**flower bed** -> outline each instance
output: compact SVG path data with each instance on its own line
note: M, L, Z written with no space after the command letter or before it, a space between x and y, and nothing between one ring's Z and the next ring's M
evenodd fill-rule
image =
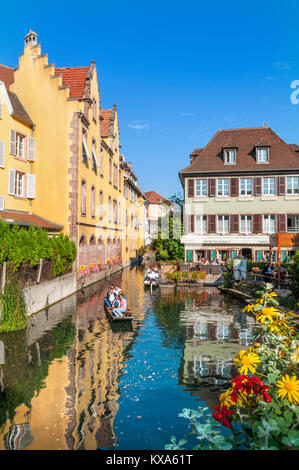
M111 259L107 259L106 265L103 261L93 262L89 263L89 265L81 265L79 268L79 274L84 277L96 272L103 271L110 268L111 267L116 266L120 266L122 263L122 258L120 257L114 257Z
M169 272L165 274L166 279L169 280L173 282L197 282L201 280L205 280L207 276L207 273L199 271L190 272L186 271L178 271L174 272Z
M272 291L272 284L264 284L264 291L257 293L261 296L252 304L248 305L242 310L255 315L256 321L261 327L253 339L254 344L246 350L241 350L234 360L239 375L233 378L229 388L220 395L219 404L215 406L211 417L208 408L200 408L199 411L184 409L180 416L188 419L199 441L198 445L193 449L210 449L295 450L299 450L299 432L298 428L299 408L299 376L298 372L299 352L299 337L294 320L294 314L280 306L276 298L277 294ZM171 444L166 445L164 449L182 449L187 440L183 439L177 442L175 437L171 437ZM228 428L228 432L222 434L223 426Z

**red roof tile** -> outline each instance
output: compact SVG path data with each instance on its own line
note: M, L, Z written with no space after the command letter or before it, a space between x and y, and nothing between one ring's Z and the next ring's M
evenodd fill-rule
M70 98L74 98L81 99L84 97L85 86L85 82L87 74L89 70L89 66L85 67L71 67L55 68L55 75L62 74L62 81L63 85L69 85L70 89Z
M171 202L156 192L154 191L150 191L148 192L144 192L144 193L148 200L150 204L171 203L169 204L173 204Z
M40 227L49 230L62 230L63 226L54 223L40 217L34 214L32 214L7 210L3 210L5 211L0 211L0 218L6 221L12 221L24 226L28 226L32 224L36 227Z
M219 130L203 150L199 152L197 158L193 158L193 162L187 167L179 172L179 174L190 173L231 171L270 170L295 169L299 169L299 155L287 144L270 128L265 126L258 128ZM223 148L227 147L228 141L230 146L237 149L237 161L236 165L224 165L223 158ZM255 153L255 146L270 146L269 157L269 163L261 164L256 164ZM293 148L296 144L292 144Z
M10 84L14 82L14 69L11 67L3 65L0 65L0 81L4 82L5 85L7 89L9 88Z

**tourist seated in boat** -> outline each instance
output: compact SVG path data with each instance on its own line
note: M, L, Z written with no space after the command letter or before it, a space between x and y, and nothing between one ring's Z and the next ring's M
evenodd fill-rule
M104 302L108 307L112 307L115 301L117 302L117 305L115 305L117 308L118 304L118 300L116 295L114 291L114 288L110 286L109 290L104 300Z
M115 285L114 290L115 294L118 296L121 291L122 291L120 287L116 286Z
M127 302L125 298L123 293L121 291L119 294L119 304L117 308L113 308L113 312L115 316L119 317L123 316L123 315L127 308Z
M155 277L154 278L157 282L159 279L159 273L157 268L154 268L153 271Z

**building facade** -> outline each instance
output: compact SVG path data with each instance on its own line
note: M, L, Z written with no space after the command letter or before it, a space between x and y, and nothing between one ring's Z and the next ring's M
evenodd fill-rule
M145 236L145 245L149 245L152 241L154 239L158 237L158 233L161 228L161 220L166 217L173 205L171 202L159 194L155 191L150 191L144 193L148 201L146 212L146 226L147 228ZM169 220L165 220L166 224Z
M30 30L24 40L24 52L19 58L19 64L16 69L0 68L0 81L3 77L0 92L0 100L3 117L0 121L0 180L4 181L2 187L9 189L0 194L6 211L18 210L46 218L66 234L76 243L78 254L74 268L93 262L106 262L108 258L125 256L123 262L132 261L133 250L126 255L125 244L127 230L125 220L127 201L124 194L124 157L120 157L119 129L117 109L101 109L101 101L96 64L93 60L90 65L81 67L57 67L48 61L48 54L41 54L41 46L38 42L36 33ZM145 243L141 225L138 230L138 249ZM9 106L9 100L19 112L13 112ZM11 194L12 183L13 177L15 194ZM11 152L15 144L16 154ZM144 204L141 196L139 203ZM24 174L21 179L20 172Z
M185 247L186 261L197 261L203 258L211 260L215 259L224 260L240 255L258 261L269 258L271 249L272 262L277 260L277 245L271 245L270 236L276 233L291 233L295 234L299 232L299 147L295 144L287 144L269 127L265 126L258 128L223 130L218 131L205 148L196 148L190 155L190 165L178 173L184 190L185 209L184 235L181 240ZM292 246L281 246L281 259L283 260L292 255L299 248L298 237Z

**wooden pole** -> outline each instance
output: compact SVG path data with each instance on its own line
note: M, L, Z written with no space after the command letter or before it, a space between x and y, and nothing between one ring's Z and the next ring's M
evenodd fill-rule
M277 245L278 249L277 254L278 260L277 267L278 265L277 276L278 284L278 288L280 288L281 278L281 274L280 270L281 264L281 246L280 233L278 233L277 236Z

